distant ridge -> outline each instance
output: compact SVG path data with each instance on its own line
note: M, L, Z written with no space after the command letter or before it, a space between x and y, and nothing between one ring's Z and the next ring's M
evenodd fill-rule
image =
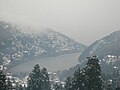
M86 58L86 56L90 56L94 54L98 56L99 59L103 59L105 56L110 55L120 56L120 30L118 31L116 31L105 37L101 39L96 41L93 43L80 55L79 60L80 62L85 60Z

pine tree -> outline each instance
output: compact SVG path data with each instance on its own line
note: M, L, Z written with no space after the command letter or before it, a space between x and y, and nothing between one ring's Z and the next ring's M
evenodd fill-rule
M51 85L49 80L49 76L46 68L44 68L41 70L39 65L38 64L36 65L35 66L33 70L30 74L28 80L28 85L27 90L51 90Z
M33 70L30 74L28 80L28 85L27 90L42 90L42 77L40 69L40 67L37 63L37 66L36 64Z
M77 71L75 71L72 84L73 86L71 87L75 90L85 90L85 86L86 84L85 80L86 78L85 69L84 67L81 71L79 67Z
M101 69L98 58L95 56L88 58L88 60L86 68L86 80L87 82L86 81L87 90L102 90L102 84L101 73Z
M54 86L54 90L62 90L62 85L61 84L57 84L57 82Z
M51 86L48 73L46 68L43 68L41 71L42 75L42 79L43 79L42 83L43 85L42 90L51 90Z
M66 82L65 87L66 90L75 90L73 89L72 78L71 77L67 77L65 81Z
M6 75L2 72L4 71L0 70L0 90L6 90Z
M65 86L66 90L102 90L102 85L103 87L102 83L101 74L101 68L99 62L99 60L95 57L97 56L92 56L94 57L90 57L89 56L88 61L86 65L83 69L80 69L80 68L76 71L75 72L73 76L73 78L68 77L66 81L66 85Z

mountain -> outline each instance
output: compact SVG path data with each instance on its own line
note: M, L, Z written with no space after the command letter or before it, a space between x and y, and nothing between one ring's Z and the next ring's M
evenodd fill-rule
M101 65L102 72L104 73L111 74L116 71L119 70L120 70L120 31L115 31L117 32L114 32L107 36L101 39L96 41L93 43L84 51L83 52L79 57L79 59L78 59L80 63L77 65L73 67L72 67L68 70L63 71L59 76L61 80L70 75L73 75L74 71L76 71L78 67L83 68L85 65L87 61L87 58L85 58L93 55L96 55L100 61Z
M12 24L4 22L0 22L0 61L1 59L0 64L9 65L13 65L13 66L23 61L24 62L26 60L30 60L32 58L48 57L55 56L72 53L79 52L83 52L86 48L86 46L77 42L70 38L60 33L48 28L41 32L37 33L25 33L21 31L28 31L33 28L22 27Z
M86 60L86 57L89 56L93 55L97 55L99 59L103 59L105 56L109 55L120 56L120 31L115 31L117 32L114 32L111 34L101 39L96 41L92 44L80 55L79 60L80 62Z

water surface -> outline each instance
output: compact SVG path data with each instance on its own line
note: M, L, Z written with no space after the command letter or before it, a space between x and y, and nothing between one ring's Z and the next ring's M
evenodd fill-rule
M35 65L35 64L39 64L41 68L42 67L48 68L46 69L51 72L55 71L68 69L73 66L74 66L80 62L78 62L78 58L80 54L81 53L75 53L73 54L63 55L55 57L42 58L38 58L33 60L27 61L29 62L22 63L11 69L16 72L17 72L21 71L19 72L26 72L27 71L28 72L32 70Z

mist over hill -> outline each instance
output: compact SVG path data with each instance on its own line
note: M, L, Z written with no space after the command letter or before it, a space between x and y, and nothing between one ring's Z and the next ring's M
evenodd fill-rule
M18 26L13 24L4 22L0 22L0 61L1 59L0 63L5 65L9 65L9 64L13 65L13 66L19 62L23 61L24 63L24 60L36 57L42 58L40 57L47 57L56 56L60 55L73 53L78 52L83 52L86 48L86 46L77 42L70 38L62 34L51 29L47 28L42 31L38 33L27 33L21 32L21 31L33 29L34 28L22 27Z

